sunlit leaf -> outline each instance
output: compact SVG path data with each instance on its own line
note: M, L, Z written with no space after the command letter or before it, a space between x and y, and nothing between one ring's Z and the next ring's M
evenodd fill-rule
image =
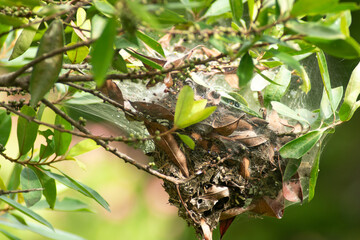
M75 49L70 50L66 52L68 56L70 61L74 64L76 64L80 63L88 56L89 52L89 48L86 46L82 46ZM70 43L66 46L71 46L77 43Z
M282 157L285 158L293 158L297 159L300 158L313 148L312 147L321 139L321 138L323 134L323 130L316 130L309 132L300 137L297 138L285 144L279 151Z
M31 106L35 106L53 86L57 80L62 66L63 55L62 53L46 59L38 63L34 66L30 81L30 85L29 90L30 90L31 98L30 102ZM43 36L40 43L37 53L36 57L42 56L42 55L64 46L64 34L62 22L59 20L54 20L51 24L48 29Z
M62 132L58 130L54 130L54 147L55 153L59 156L60 156L66 153L71 142L72 137L73 136L69 133ZM63 127L63 129L70 130L72 129L72 125L67 121L60 116L58 115L56 115L55 122L56 125L59 125Z
M19 211L31 218L43 224L48 227L48 228L53 229L52 225L45 219L30 209L9 198L5 197L7 196L1 196L0 194L0 200L1 200L14 208Z
M246 85L252 79L254 68L254 64L252 58L249 53L245 53L241 59L240 62L239 66L237 70L237 75L239 79L239 87L242 87Z
M183 142L191 149L194 150L195 146L195 142L193 141L191 137L187 136L188 135L180 134L178 132L178 135Z
M354 113L360 105L360 99L358 102L357 100L360 93L360 62L353 71L352 73L345 92L344 101L339 111L339 116L342 121L346 121L350 120Z
M81 141L72 147L66 155L65 158L72 158L79 155L86 153L95 149L99 148L99 146L94 140L90 139L86 139Z
M20 176L20 181L22 190L35 189L42 188L42 186L37 176L34 171L29 168L24 168L21 173ZM41 198L42 194L42 191L32 191L27 193L23 193L24 199L27 206L28 207L30 207L37 203Z
M93 68L94 79L98 87L102 86L105 81L106 74L111 64L114 53L114 48L113 48L116 31L116 21L113 19L109 19L101 35L98 40L94 44L94 48L92 52L92 59L91 61Z
M160 43L159 43L154 39L152 38L140 31L137 31L136 33L137 37L141 40L147 45L153 49L157 52L164 57L165 57L165 54Z
M115 8L107 1L105 0L94 0L93 2L97 10L98 10L106 16L110 17L114 15L116 12Z
M278 6L279 4L280 12L282 15L286 15L286 13L287 13L292 9L294 2L294 0L277 0Z
M81 212L79 211L91 212L88 205L85 203L79 200L67 197L66 197L60 201L56 201L55 208L56 211L62 211Z
M27 153L33 146L36 138L39 125L33 122L31 122L24 118L20 117L18 119L17 129L17 133L19 150L20 155L23 155ZM35 117L36 113L33 108L30 107L26 105L24 105L21 110L21 114L22 113L30 117Z
M11 130L12 122L10 114L7 114L6 110L2 109L0 109L0 144L3 146L5 146L9 138Z
M229 0L215 0L217 1L213 2L209 9L206 12L204 16L205 17L215 16L220 15L227 12L231 11L230 3Z
M9 60L15 59L16 58L21 55L27 50L28 50L36 34L36 32L40 24L40 23L39 19L37 19L33 20L39 23L32 24L29 28L24 28L16 42L11 55L9 58Z
M10 7L15 6L21 7L22 6L31 7L29 8L41 5L41 1L39 0L1 0L0 3L1 5L10 6Z
M86 18L86 11L84 9L80 7L81 8L78 8L76 15L76 25L79 26L80 26L85 22Z

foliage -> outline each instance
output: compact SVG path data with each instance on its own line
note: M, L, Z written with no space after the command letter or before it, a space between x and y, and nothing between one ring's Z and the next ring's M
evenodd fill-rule
M0 104L0 149L2 160L15 163L6 187L3 183L0 195L3 213L0 220L2 225L29 230L56 239L67 236L71 239L81 239L76 236L56 230L53 234L21 217L21 221L15 220L11 214L17 211L51 229L52 225L32 209L44 197L50 209L76 211L84 206L83 202L72 199L62 205L57 196L56 184L60 183L94 200L110 212L110 205L96 191L56 168L58 162L75 160L77 156L100 147L140 169L165 181L179 186L195 176L183 151L195 151L202 142L193 126L206 126L207 121L213 120L212 131L223 136L230 136L239 125L241 117L217 127L213 114L222 114L217 106L221 104L256 119L281 122L301 130L282 134L293 137L276 150L287 164L283 178L285 185L297 175L298 168L307 154L316 156L311 163L308 196L309 201L313 198L318 174L322 140L338 125L350 120L360 105L360 63L354 70L343 95L343 87L332 87L326 55L347 59L359 59L360 45L350 36L351 12L360 9L357 3L342 3L337 0L269 0L163 1L99 0L90 1L24 0L13 1L0 0L0 35L1 59L0 91L15 95L15 101L5 97ZM316 56L322 80L323 94L318 109L301 109L285 99L293 90L306 96L311 90L311 83L304 65L309 57ZM110 142L123 142L148 152L156 148L166 153L181 174L167 174L157 166L141 164L112 146ZM86 121L110 121L126 133L122 136L93 135L86 127ZM19 154L5 150L15 119ZM219 84L202 80L201 74L214 76L221 73L232 77L237 81L224 80ZM167 103L156 97L156 104L150 96L166 91L178 96ZM214 103L200 91L204 87L220 93L219 101ZM211 239L211 230L206 222L194 227L207 239ZM57 115L51 123L42 116L45 110ZM73 135L85 139L81 142L70 148ZM302 194L293 190L284 198L289 199L294 195L302 201ZM12 234L0 228L1 233L9 239L18 239ZM282 118L270 119L270 112L277 112ZM263 140L256 135L258 142L254 146L264 144ZM245 168L241 175L245 178L249 174ZM263 82L255 87L255 78ZM179 208L188 210L183 201ZM20 99L19 95L26 95L28 100ZM227 231L222 224L222 235Z

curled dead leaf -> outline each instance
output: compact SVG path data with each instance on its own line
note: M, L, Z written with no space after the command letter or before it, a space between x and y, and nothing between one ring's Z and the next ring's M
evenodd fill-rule
M253 147L258 146L268 141L269 140L265 137L260 135L258 135L253 131L243 131L241 132L237 132L231 136L230 137L231 140L238 141L242 143L246 146L249 147Z
M172 121L174 120L174 116L169 110L162 106L157 104L145 102L130 102L133 107L139 112L157 119L166 119L170 121Z
M200 225L203 233L203 239L206 240L212 240L212 231L209 226L206 222L205 219L201 219L200 221Z
M221 117L221 122L215 121L214 121L212 125L214 129L214 131L220 134L220 135L227 136L231 134L237 129L239 120L246 114L243 114L239 117L238 118L231 115L228 115L222 118Z
M250 160L248 158L244 157L242 160L242 162L240 164L240 174L243 178L248 179L250 179L250 170L249 168L250 164Z
M221 240L228 229L232 223L235 218L236 217L232 217L230 218L229 218L225 220L221 220L220 223L220 240Z
M237 130L242 131L252 130L253 128L253 126L245 120L241 119L238 122L238 126Z
M284 211L284 198L281 190L278 195L275 199L273 199L267 196L265 196L262 198L254 201L255 206L251 211L258 214L263 215L274 217L281 219L283 215Z
M124 105L124 99L121 91L117 84L115 83L111 80L106 80L105 84L98 90L111 99L117 102L122 105Z
M286 200L293 202L302 202L303 200L303 195L302 188L299 176L299 174L297 173L293 175L289 181L287 181L283 182L283 195Z
M188 170L186 158L184 154L180 149L175 139L171 134L167 134L167 135L161 137L160 141L155 141L155 145L156 145L165 152L175 165L179 167L182 173L185 177L189 177L189 170ZM158 123L154 122L144 121L145 125L151 135L155 135L156 130L160 131L161 132L165 132L169 129L168 128Z

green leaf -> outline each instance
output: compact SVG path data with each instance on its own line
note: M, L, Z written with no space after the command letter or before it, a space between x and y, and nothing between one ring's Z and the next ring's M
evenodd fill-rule
M153 61L132 51L127 49L125 49L129 54L138 59L144 64L145 64L155 69L162 70L162 66L161 66Z
M300 34L307 35L305 36L323 39L333 40L336 39L344 39L345 37L346 36L342 34L342 32L335 30L331 27L325 26L319 23L311 22L300 22L293 20L286 23L286 27Z
M287 65L292 68L300 72L302 71L300 63L295 58L288 54L284 52L279 51L274 49L270 49L269 52L273 54L274 56Z
M90 139L86 139L81 141L72 147L66 155L65 158L72 158L79 155L86 153L95 149L99 148L99 146L94 140Z
M63 173L62 172L63 176L49 171L44 171L45 174L54 179L60 182L68 187L73 189L83 194L84 195L93 199L96 201L108 211L110 211L109 205L96 191L89 187L75 180Z
M285 158L293 158L297 159L300 158L313 148L313 146L320 140L322 136L324 131L322 130L315 130L310 132L309 132L300 137L297 138L285 144L279 151L282 157Z
M123 58L120 53L115 53L112 63L112 67L117 70L118 70L124 73L128 73L128 71L125 60Z
M302 158L296 159L293 158L289 160L286 166L283 176L283 181L289 181L291 178L297 171L301 163Z
M305 0L297 0L292 8L291 15L295 17L297 16L308 15L319 15L348 10L354 10L359 9L359 5L358 7L355 3L338 3L339 0L323 0L319 1Z
M346 37L345 39L336 39L332 40L319 38L309 37L304 37L305 40L315 45L320 48L325 52L336 57L350 59L359 58L360 56L360 45L354 39L350 37Z
M157 16L157 20L162 23L166 24L170 24L185 23L188 21L182 17L182 16L177 13L166 8L165 7L164 11L163 11Z
M77 212L82 211L91 212L88 205L85 203L79 200L71 198L66 197L60 201L56 201L55 210L58 211L70 211L72 212L79 211Z
M13 51L9 59L9 61L14 59L21 55L27 50L28 50L36 34L38 28L41 22L40 23L39 19L35 19L34 21L39 23L33 24L28 28L23 29L23 30L15 43L15 45L13 49Z
M0 229L0 232L9 239L12 240L21 240L21 239L12 234L8 232L3 229Z
M241 87L246 86L248 82L252 79L253 76L254 66L252 58L249 53L245 53L241 59L237 71L237 75L239 79L239 87Z
M8 181L7 189L14 190L16 190L20 184L20 175L22 170L22 166L19 164L15 164L11 173L10 177ZM15 197L15 194L10 194L10 197L13 198Z
M258 113L247 106L241 102L237 101L235 101L235 98L233 99L228 98L223 96L221 96L221 102L227 105L228 106L236 109L249 114L257 117L262 118Z
M81 26L86 20L86 15L87 15L85 10L84 9L80 7L81 8L78 8L76 15L76 24L77 26Z
M294 0L277 0L277 2L279 6L281 15L287 15L288 12L292 9L294 2Z
M30 105L35 107L36 105L52 87L57 80L62 67L63 58L63 54L62 53L46 59L36 64L33 69L30 81L30 85L29 89L31 96ZM62 22L61 20L54 20L44 34L42 38L37 52L36 57L39 57L56 49L62 48L64 45L64 34Z
M96 9L102 13L106 16L109 17L113 16L116 12L115 8L107 1L105 0L94 0L93 2Z
M66 52L68 56L70 61L74 64L77 64L83 62L84 59L88 56L89 52L89 48L86 46L82 46L75 49L70 50ZM71 46L77 43L70 43L66 46Z
M32 168L37 175L40 181L43 188L44 188L43 192L44 198L45 196L46 201L51 209L54 209L57 194L56 183L54 179L43 173L43 172L36 168Z
M0 14L0 20L1 24L6 25L12 26L14 27L18 27L26 23L24 19L24 18L13 17L11 16L5 15L1 13Z
M285 66L281 66L279 71L276 75L274 81L278 84L272 84L268 85L265 89L264 96L265 103L268 104L272 101L277 101L279 102L286 92L290 83L291 77L291 73Z
M16 222L10 222L2 220L0 220L0 225L4 225L5 226L22 230L29 231L36 233L42 236L46 237L46 239L61 240L85 240L84 238L77 236L73 234L56 229L50 229L46 228L41 225L35 224L31 222L30 222L26 225L21 224Z
M53 228L51 224L45 219L33 211L28 208L27 208L15 201L5 196L0 196L0 200L4 201L4 202L13 207L17 210L21 212L31 218L43 224L49 228L53 230Z
M206 104L206 100L200 100L195 102L193 98L194 98L194 93L191 87L186 85L180 92L178 98L176 105L174 120L174 125L179 128L185 128L198 122L202 121L211 115L216 109L216 107L211 107L205 108Z
M165 57L165 54L161 45L161 44L156 41L156 40L152 38L140 31L137 31L136 34L138 38L151 48L155 50L157 52L164 57Z
M352 73L345 92L344 101L339 111L339 114L341 121L347 121L351 119L354 113L360 105L360 99L358 102L357 100L360 93L360 61L359 63L355 68Z
M298 114L296 112L285 105L279 102L273 101L272 100L271 104L274 110L275 110L280 114L287 117L291 118L298 121L302 123L306 123L306 124L310 125L309 122Z
M31 8L36 6L40 6L41 4L40 0L1 0L0 3L2 5L8 6L12 7L15 6L19 7L24 6Z
M0 109L0 144L3 146L5 146L9 138L11 130L12 122L10 114L7 114L6 110L2 109Z
M98 40L94 43L93 50L91 56L92 57L91 61L93 69L92 70L94 75L94 79L98 87L100 87L104 84L105 80L106 74L112 62L112 59L114 54L114 50L113 46L116 33L116 21L113 19L109 19L101 35Z
M255 2L254 0L248 0L248 5L250 20L252 21L256 20L254 18L255 14L256 16L255 9L256 11Z
M194 150L195 146L195 142L192 139L192 138L186 135L181 134L177 133L177 134L180 138L190 149Z
M209 9L206 12L204 16L204 17L217 16L225 13L231 11L230 3L229 0L215 0L217 1L213 2Z
M232 10L233 21L239 26L241 26L240 19L242 18L243 12L243 4L242 0L229 0L230 2L231 12Z
M333 115L332 106L333 105L334 110L336 110L340 103L342 99L343 93L343 88L341 85L340 87L336 87L338 88L331 89L333 97L333 103L331 104L327 95L325 89L324 89L320 105L320 113L321 119L325 120L326 119Z
M56 155L60 156L66 153L68 149L72 139L72 135L69 133L62 132L57 130L54 130L54 148ZM71 130L72 130L72 125L67 121L60 116L58 115L56 115L55 122L56 125L60 125L64 128L62 129Z
M193 100L194 94L194 93L191 87L187 85L183 87L178 96L178 99L176 105L174 120L174 124L177 125L183 121L184 121L183 117L184 118L188 117L190 114L193 106L194 98Z
M237 92L229 92L228 94L238 102L244 104L246 106L248 106L248 102L246 100L242 95Z
M324 89L330 102L332 112L335 114L334 102L333 96L332 94L330 78L327 65L325 54L320 49L320 51L316 53L317 58L320 71L324 86Z
M20 117L18 119L17 130L17 134L19 150L20 155L23 155L27 153L33 146L36 138L39 125L33 122L29 122L27 119ZM33 108L30 107L26 105L24 105L21 110L21 113L30 117L35 117L36 113Z
M321 153L321 148L319 148L319 149L314 160L314 162L310 173L309 186L309 192L308 201L310 202L313 198L315 194L315 189L318 176L319 170L320 157Z
M35 172L29 168L24 168L21 173L20 175L20 179L21 189L24 190L31 189L42 188L42 186ZM41 198L42 194L42 191L32 191L27 193L23 193L24 199L27 207L30 207L37 203Z
M311 90L311 85L310 78L309 78L307 73L304 67L302 66L300 66L300 72L298 72L298 73L301 78L303 82L301 88L306 94Z

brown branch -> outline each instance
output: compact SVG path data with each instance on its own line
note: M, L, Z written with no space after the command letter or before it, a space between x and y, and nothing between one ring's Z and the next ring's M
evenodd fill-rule
M107 151L122 159L127 163L128 163L134 166L140 170L142 170L152 175L164 180L171 182L175 184L179 184L184 182L180 180L170 176L168 176L157 171L153 169L152 169L147 165L142 164L138 162L134 159L127 155L119 151L104 141L99 139L94 140L97 144L101 146ZM78 129L78 130L87 135L91 136L91 132L83 126L71 118L47 100L43 99L42 101L45 105L51 109L57 114L63 118Z
M45 189L43 188L35 188L33 189L16 190L12 190L8 191L0 190L0 195L4 195L18 193L26 193L36 191L41 191Z

